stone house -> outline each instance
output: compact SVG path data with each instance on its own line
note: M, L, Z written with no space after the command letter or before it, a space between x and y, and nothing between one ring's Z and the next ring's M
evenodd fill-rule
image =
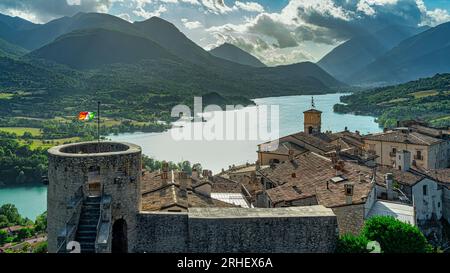
M376 163L382 165L391 166L395 166L396 160L396 155L398 151L408 150L411 153L410 164L418 168L431 169L447 168L450 164L450 139L448 134L429 127L426 131L422 127L419 131L416 127L402 127L380 133L367 135L363 137L365 150L369 153L377 156Z

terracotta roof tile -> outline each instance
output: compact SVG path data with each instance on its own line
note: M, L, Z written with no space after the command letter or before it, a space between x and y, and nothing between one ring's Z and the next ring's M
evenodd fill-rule
M377 134L368 135L364 136L364 139L369 140L381 141L401 143L407 143L419 145L430 145L441 142L443 140L432 137L416 132L404 132L397 130L393 131L390 131Z
M315 195L319 204L329 207L340 206L346 204L346 198L344 190L344 184L349 183L353 183L354 187L353 203L363 203L370 192L374 184L370 183L372 179L373 169L350 162L345 162L343 170L338 174L330 159L324 157L314 153L310 152L297 157L292 161L288 161L278 165L274 168L270 168L260 171L262 175L279 186L283 185L285 187L280 189L275 188L267 190L268 195L277 196L277 201L283 199L282 194L286 192L286 200L303 196L306 197ZM336 177L340 174L344 181L336 183L330 181ZM383 176L377 173L376 180L383 181ZM297 193L296 195L289 187L293 188L295 185ZM298 191L302 192L299 195Z

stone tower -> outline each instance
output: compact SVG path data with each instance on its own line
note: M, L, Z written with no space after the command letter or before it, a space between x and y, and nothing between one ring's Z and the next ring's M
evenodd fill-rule
M52 147L49 151L49 167L48 174L49 180L47 201L48 215L48 252L64 252L70 241L78 241L78 237L87 240L86 244L90 251L101 252L110 252L114 246L124 252L128 252L128 245L133 244L136 239L135 229L136 225L136 216L140 210L140 185L142 172L141 165L141 148L133 144L112 142L85 142ZM91 228L83 231L92 238L78 234L82 228ZM82 251L84 243L80 242ZM92 218L83 219L88 216Z
M314 98L312 98L311 105L311 109L308 110L303 112L304 114L304 132L308 134L313 134L320 133L321 131L321 116L322 112L316 109L315 110Z

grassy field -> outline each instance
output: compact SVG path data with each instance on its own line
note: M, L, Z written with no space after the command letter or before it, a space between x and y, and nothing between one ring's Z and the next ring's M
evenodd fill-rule
M14 95L15 94L7 93L0 93L0 100L4 99L6 100L11 99Z
M54 139L50 140L35 140L37 139L30 140L31 142L30 148L34 150L40 148L44 149L48 149L54 146L61 145L67 143L71 143L75 142L80 141L80 137L73 137L71 138ZM21 145L22 144L26 144L26 140L20 140Z
M10 133L14 133L18 136L22 136L25 132L30 132L33 137L37 137L41 136L41 133L40 129L36 128L24 127L0 127L0 131L8 132Z
M421 91L413 93L410 95L414 96L415 99L418 99L431 96L435 96L439 94L439 92L435 90L429 90L425 91Z

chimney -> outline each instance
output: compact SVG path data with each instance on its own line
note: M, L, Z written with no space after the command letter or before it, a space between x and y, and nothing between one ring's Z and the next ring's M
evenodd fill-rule
M213 179L213 173L210 169L208 172L208 177L211 182Z
M255 169L257 171L259 171L261 166L260 165L260 161L258 160L254 163L256 164Z
M181 197L187 197L187 196L188 178L186 173L182 171L180 171L179 173L178 171L178 176L180 187L180 191Z
M291 162L294 158L294 150L290 149L289 148L288 155L289 159Z
M209 170L204 169L202 172L202 177L205 178L209 178Z
M199 173L197 169L193 169L192 172L192 176L191 174L192 178L197 179L199 178Z
M387 195L387 199L389 200L393 200L394 198L393 180L393 174L391 173L386 173L385 176L385 180Z
M168 176L168 163L164 161L162 164L162 172L161 174L162 184L165 185L167 184Z
M403 151L398 151L396 155L396 166L400 171L405 172L409 171L411 163L411 154L410 152L406 150L401 150Z
M348 184L344 184L345 193L346 199L346 203L347 205L351 205L353 203L352 200L353 195L354 191L354 185L352 184L346 183Z

